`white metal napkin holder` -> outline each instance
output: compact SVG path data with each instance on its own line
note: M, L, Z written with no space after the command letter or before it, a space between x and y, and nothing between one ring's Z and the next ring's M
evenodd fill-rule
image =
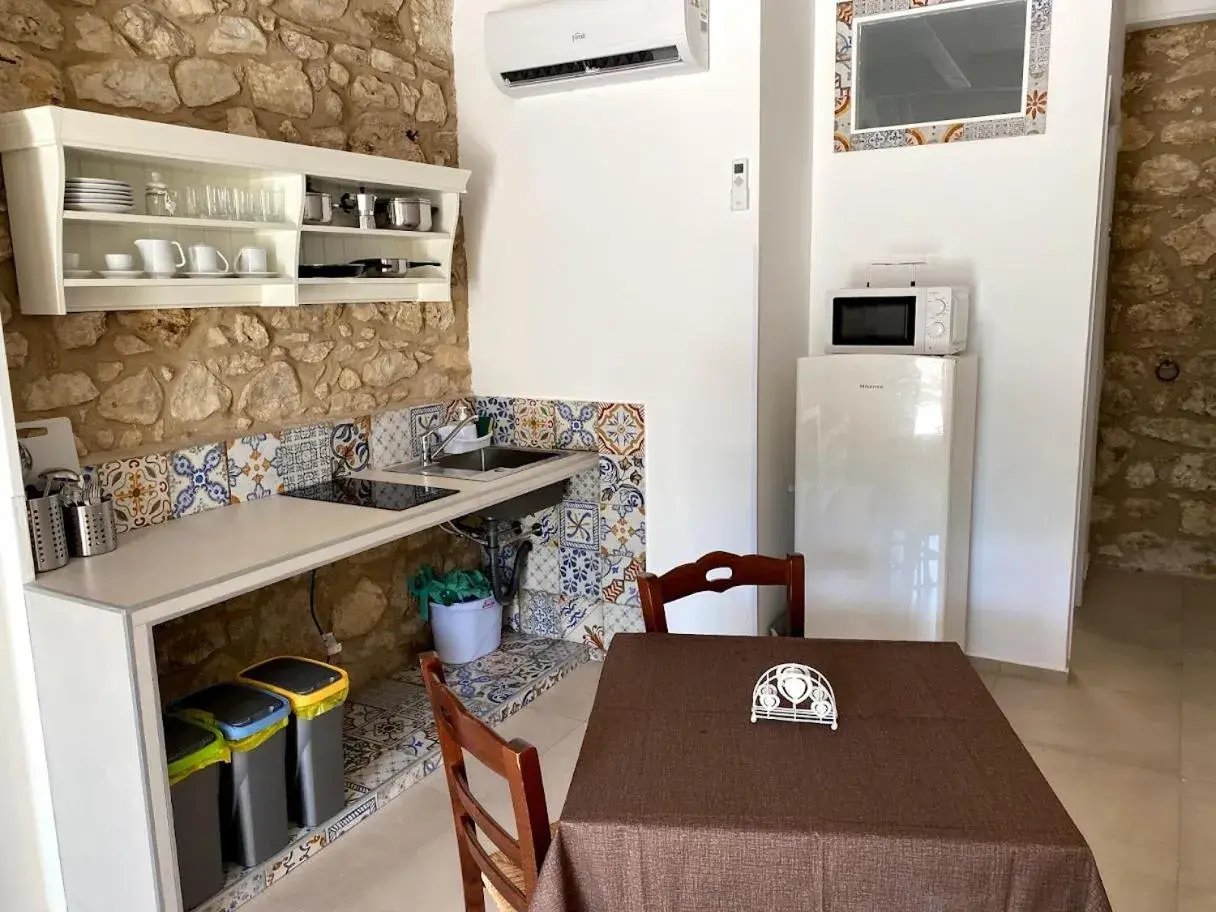
M838 729L837 703L831 685L822 674L810 666L794 663L785 663L770 668L758 679L753 692L751 720L754 724L759 719L801 722L828 725L833 731Z

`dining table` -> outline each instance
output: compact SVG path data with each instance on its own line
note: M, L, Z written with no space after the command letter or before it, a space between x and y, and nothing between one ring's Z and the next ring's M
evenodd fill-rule
M529 907L532 912L805 912L1112 912L1091 850L958 644L948 643L857 641L646 633L617 635L611 643L567 798ZM801 721L752 719L753 689L770 668L783 663L807 664L829 681L835 697L838 728Z

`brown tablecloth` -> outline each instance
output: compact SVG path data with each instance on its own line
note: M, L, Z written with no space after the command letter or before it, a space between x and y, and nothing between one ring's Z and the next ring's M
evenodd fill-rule
M535 912L804 912L1111 912L1091 851L961 651L953 644L895 643L633 634L614 638L562 816L530 908ZM805 723L750 721L751 694L758 676L779 662L803 662L820 670L833 686L839 706L839 730Z

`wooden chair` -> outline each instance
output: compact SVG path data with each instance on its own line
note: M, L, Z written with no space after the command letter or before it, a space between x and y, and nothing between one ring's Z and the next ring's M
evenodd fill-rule
M794 554L781 558L752 555L743 556L724 552L713 552L692 563L680 565L660 576L648 573L638 581L646 632L668 632L665 605L695 593L708 592L722 593L738 586L782 586L786 589L791 637L804 637L805 563L802 555ZM729 569L730 575L710 580L709 573Z
M435 717L454 816L466 912L485 912L483 885L502 912L526 911L555 827L550 827L537 749L518 738L509 743L465 708L456 694L446 685L442 664L434 652L421 656L422 675ZM508 783L519 837L515 839L497 823L470 791L464 757L465 750ZM479 828L500 851L489 854L478 838Z

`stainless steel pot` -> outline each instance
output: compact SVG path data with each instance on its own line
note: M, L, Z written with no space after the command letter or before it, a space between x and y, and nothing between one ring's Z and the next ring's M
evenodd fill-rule
M394 197L384 201L384 220L387 227L404 230L430 231L432 226L432 204L428 199L417 197Z
M329 193L309 191L305 193L303 219L306 223L315 224L330 224L332 220L332 200Z

